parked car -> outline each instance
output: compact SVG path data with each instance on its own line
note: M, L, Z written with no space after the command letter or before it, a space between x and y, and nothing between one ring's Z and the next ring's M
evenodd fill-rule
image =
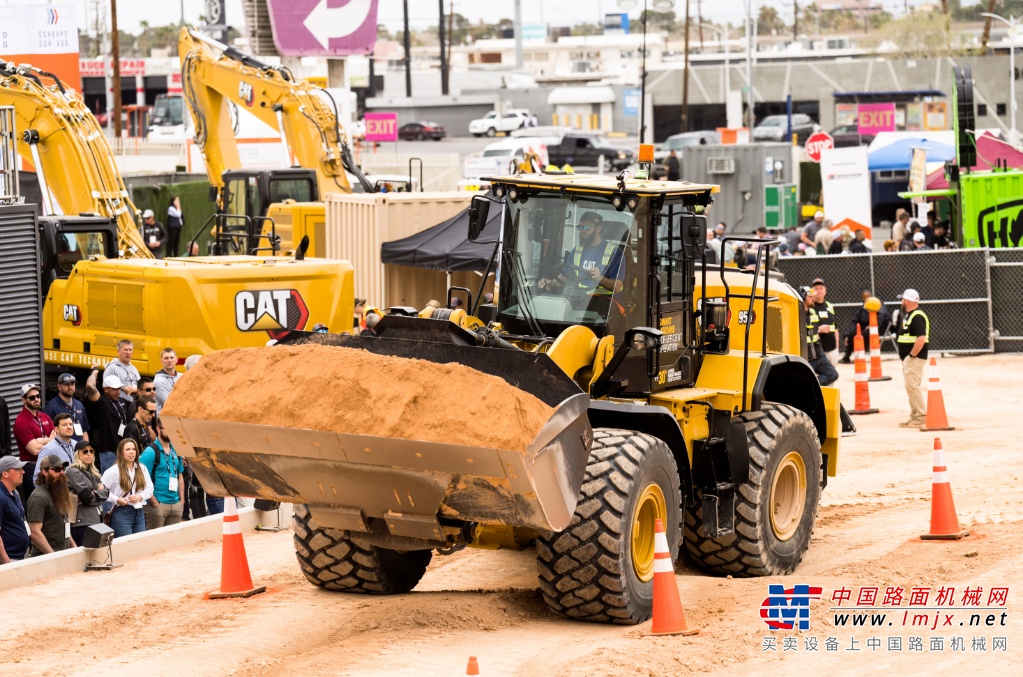
M599 166L599 157L604 156L605 166L609 169L618 170L626 168L635 163L635 154L632 150L612 145L606 138L598 134L582 132L566 133L557 144L548 144L548 154L550 163L559 167L568 164L574 168L583 167L593 168Z
M771 115L763 119L754 129L752 135L754 141L787 141L789 137L787 135L788 119L786 115ZM807 114L792 114L792 132L797 134L797 142L802 145L815 130L816 126L812 119Z
M446 137L446 131L444 127L434 122L421 121L415 122L407 123L399 128L398 135L400 140L424 140L428 138L438 141Z
M669 157L670 151L675 150L679 158L681 159L684 148L689 146L708 145L715 145L720 144L720 135L715 131L708 130L706 131L696 131L677 134L669 137L655 149L655 163L661 164Z
M549 163L549 157L547 147L547 143L558 143L558 138L531 137L527 138L511 138L500 140L489 144L484 148L481 158L497 158L506 162L506 167L510 167L515 163L520 163L528 151L539 156L541 167L546 167Z
M498 132L509 132L529 126L534 118L527 109L515 109L502 114L496 111L489 112L483 118L472 120L469 124L469 132L476 137L484 136L493 137Z
M859 134L857 124L839 126L828 133L833 137L835 147L854 147L862 145L869 145L874 139L876 135L863 135Z

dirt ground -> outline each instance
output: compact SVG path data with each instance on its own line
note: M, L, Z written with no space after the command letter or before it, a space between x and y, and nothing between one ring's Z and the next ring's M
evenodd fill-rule
M677 579L690 626L702 629L698 637L644 637L649 625L626 627L572 623L549 613L538 594L533 552L465 550L448 557L436 556L417 590L406 596L384 598L325 592L306 583L294 559L290 532L247 534L246 545L254 579L269 592L247 600L208 601L202 595L219 585L220 542L208 542L128 564L112 572L79 573L0 593L0 663L10 675L110 675L127 668L153 675L464 675L468 655L478 656L481 675L722 675L779 673L791 669L825 669L829 675L858 675L882 669L898 675L972 670L975 674L1016 673L1023 657L1019 596L1023 594L1023 566L1020 417L1023 400L1011 374L1023 374L1023 356L983 356L940 359L940 373L952 431L941 433L959 520L978 535L962 542L924 543L916 539L929 525L933 434L897 428L908 412L898 362L884 361L892 382L871 383L871 400L881 414L857 418L860 434L843 440L839 471L825 489L817 530L806 559L794 575L775 579L728 579L706 576L680 561ZM835 590L849 588L854 604L861 587L891 587L932 587L931 608L939 587L955 587L953 628L901 627L907 598L888 628L836 627L830 607ZM823 598L811 604L810 630L772 632L759 616L770 583L822 586ZM966 627L962 596L967 587L984 587L981 607L987 607L990 588L1009 588L1005 626ZM853 368L841 367L844 403L853 403ZM888 650L889 636L903 639L902 651ZM796 651L783 651L785 637L796 637ZM923 637L923 651L910 651L912 637ZM995 637L1006 638L1006 651L993 652ZM954 637L964 637L965 651L952 651ZM776 640L776 651L763 651L765 637ZM931 650L934 638L943 638L944 650ZM818 652L805 649L811 637L818 641ZM837 651L827 651L829 637L837 640ZM985 638L984 652L973 642Z

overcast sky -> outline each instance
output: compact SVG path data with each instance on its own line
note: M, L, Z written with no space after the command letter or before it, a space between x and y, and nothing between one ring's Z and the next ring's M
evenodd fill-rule
M594 23L606 13L617 11L615 0L521 0L524 24L570 25L583 22ZM164 25L180 21L182 4L186 23L196 23L204 10L204 0L119 0L119 23L123 31L139 32L139 21L146 20L151 25ZM454 11L475 22L481 19L492 21L512 17L514 10L513 0L503 0L499 3L476 0L454 0ZM697 14L697 3L702 1L704 20L739 25L744 15L745 0L690 0L692 16ZM409 0L410 23L414 30L436 24L439 13L438 0ZM403 0L379 0L378 20L393 30L402 28ZM4 4L75 4L81 17L87 12L91 26L98 0L4 0ZM244 25L241 0L227 0L227 23L239 27ZM791 17L793 0L753 0L755 9L765 4L777 7L784 17ZM897 15L902 13L905 0L880 0L888 10ZM680 15L684 12L685 0L675 0L675 12ZM643 0L638 0L638 8L629 12L633 18L638 18ZM109 0L99 0L103 13L109 13ZM922 0L909 0L910 7ZM975 4L970 0L963 0L964 5ZM810 0L801 0L800 5L809 4ZM445 0L445 9L450 5L451 0Z

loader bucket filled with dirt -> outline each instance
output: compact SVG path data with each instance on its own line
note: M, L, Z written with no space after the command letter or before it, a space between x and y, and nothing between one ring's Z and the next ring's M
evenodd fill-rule
M546 356L512 349L470 346L450 321L417 319L405 322L415 333L395 331L381 338L323 334L300 335L288 344L221 351L205 357L180 379L162 412L163 422L178 452L187 458L209 493L253 497L307 505L321 526L354 532L379 531L383 523L389 535L441 545L451 533L450 524L502 524L561 531L572 519L593 436L586 415L589 397Z

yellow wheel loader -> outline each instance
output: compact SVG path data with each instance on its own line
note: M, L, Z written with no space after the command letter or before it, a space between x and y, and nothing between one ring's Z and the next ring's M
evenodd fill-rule
M467 546L521 548L535 543L540 587L549 608L570 619L635 624L651 617L655 519L664 521L673 558L683 549L693 563L712 573L739 576L785 575L795 570L808 548L826 478L837 470L840 433L839 390L821 386L804 357L805 323L798 294L765 274L766 255L776 240L760 240L755 271L713 267L705 264L706 222L697 212L711 203L716 186L631 179L621 176L521 174L491 178L494 198L474 197L468 238L494 250L500 285L495 319L486 325L477 318L471 292L465 310L393 308L375 327L376 337L295 332L267 351L320 350L309 344L361 348L380 360L415 359L478 370L544 402L551 415L525 449L510 448L516 404L494 405L509 427L507 444L429 441L411 424L388 437L371 428L353 433L248 423L205 416L199 407L190 416L165 415L172 439L210 492L295 503L295 548L308 581L325 589L382 594L407 592L419 582L435 550L444 556ZM490 209L504 208L501 240L484 241L480 235ZM457 426L473 440L502 433L467 416ZM248 378L241 354L234 365L221 361L216 372L220 379ZM381 402L362 400L344 383L338 385L347 406L372 411ZM437 381L435 395L466 403L474 392L449 392Z

